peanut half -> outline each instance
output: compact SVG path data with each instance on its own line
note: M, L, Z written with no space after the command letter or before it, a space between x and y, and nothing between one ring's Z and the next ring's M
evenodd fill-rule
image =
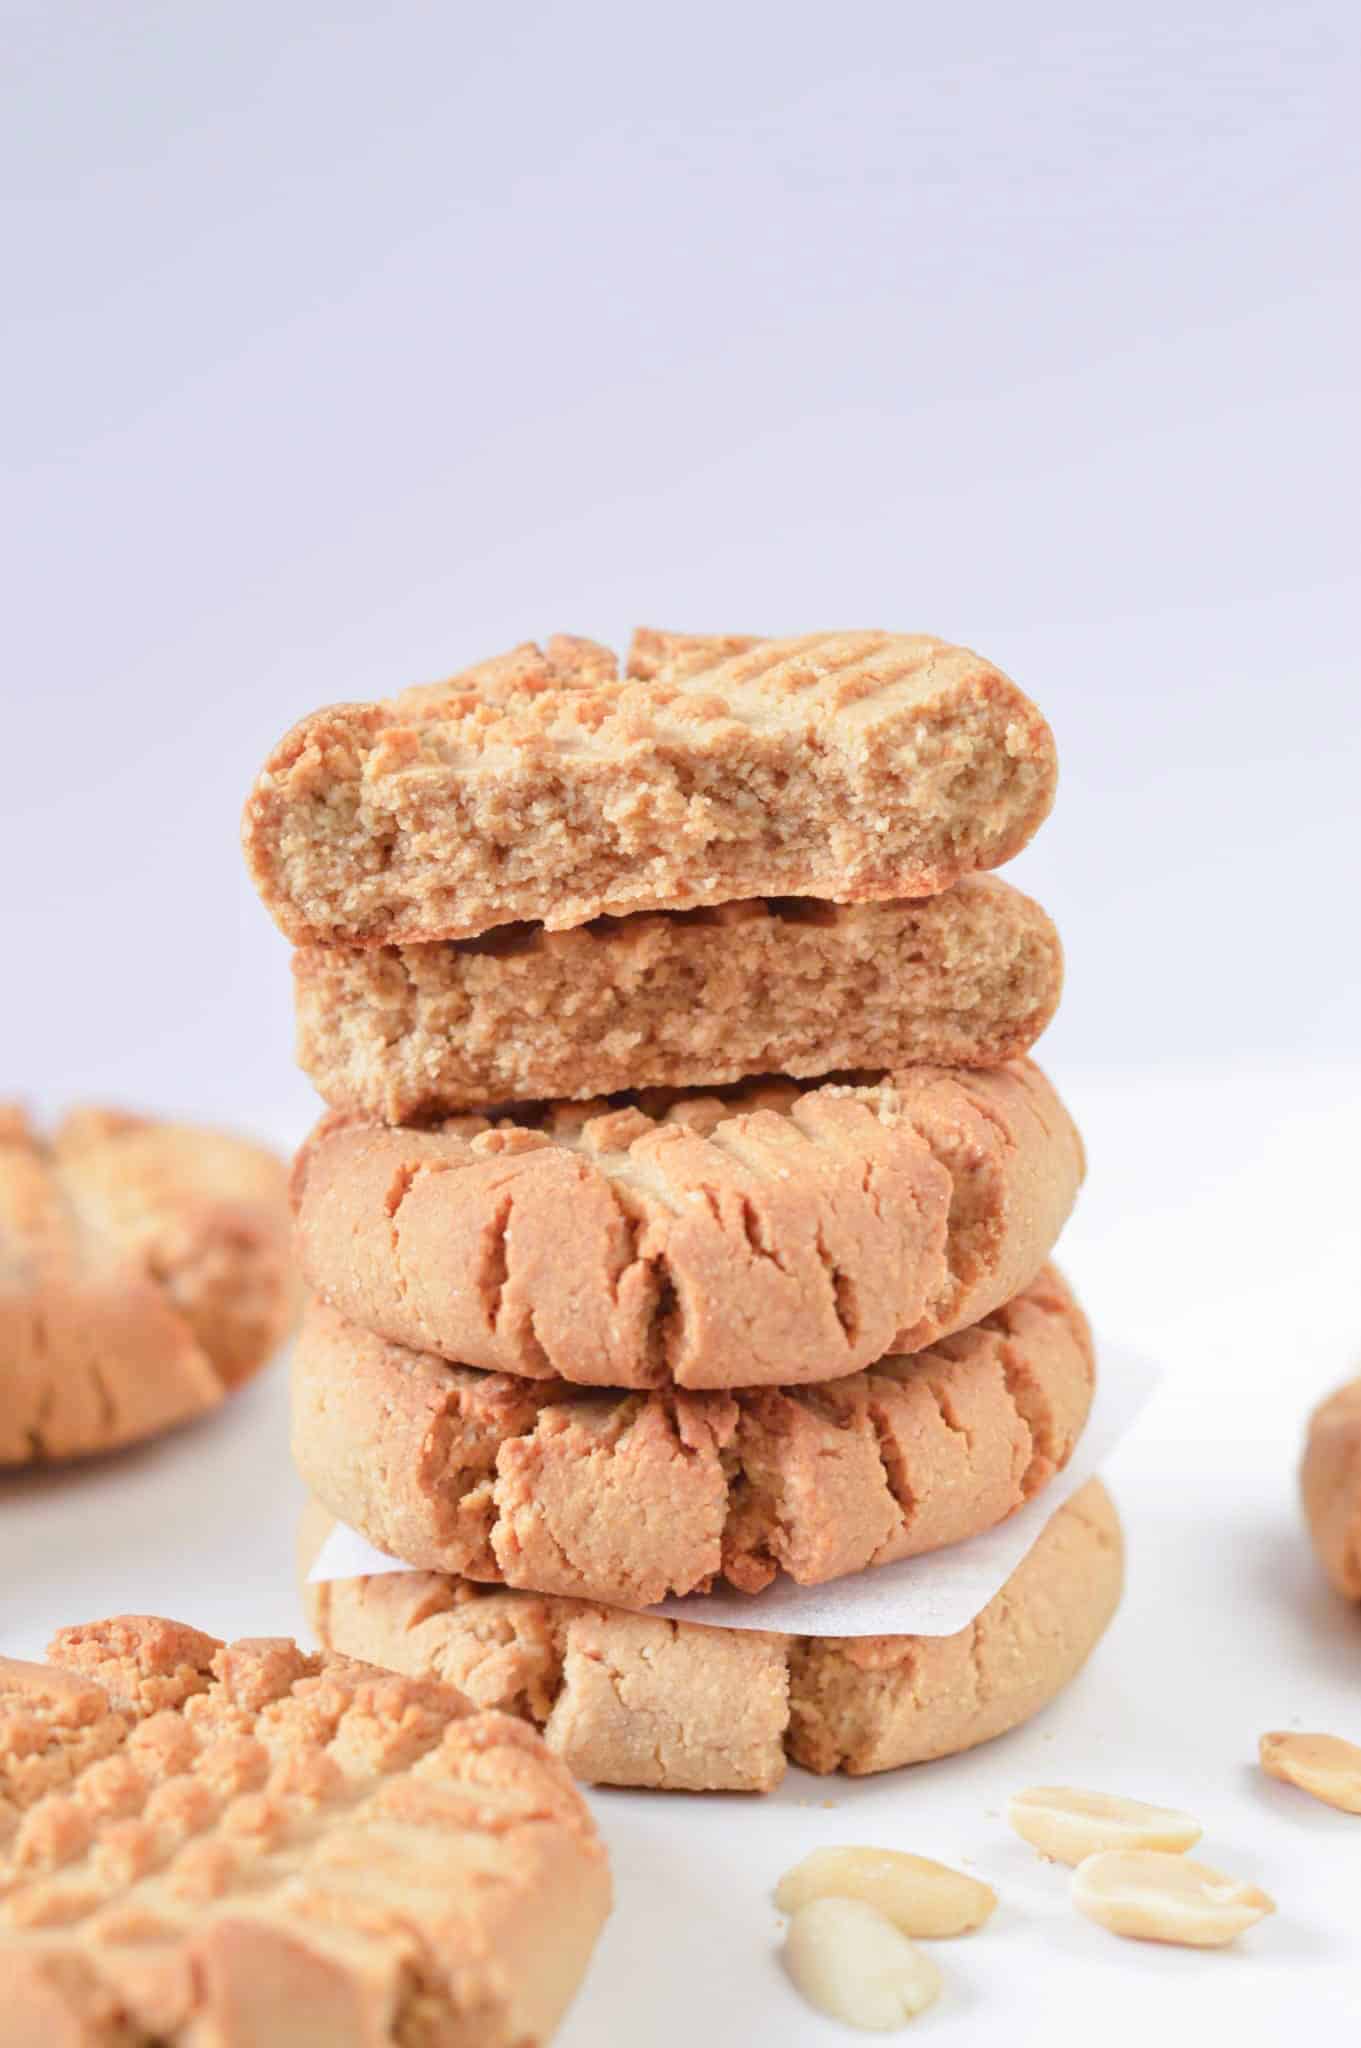
M867 1847L829 1847L816 1850L780 1878L774 1901L782 1912L793 1913L812 1900L828 1897L858 1900L873 1907L905 1935L931 1939L961 1935L983 1926L998 1902L992 1887L931 1859L899 1851Z
M787 1970L802 1995L817 2009L842 2023L866 2031L892 2031L930 2006L940 1993L940 1974L931 1959L873 1907L857 1899L827 1896L811 1898L794 1912L787 1930L784 1953Z
M1181 1855L1151 1850L1103 1851L1086 1858L1075 1870L1071 1884L1072 1901L1079 1911L1114 1933L1132 1938L1197 1947L1221 1947L1275 1909L1274 1901L1263 1892Z
M1261 1766L1268 1775L1297 1787L1322 1802L1349 1814L1361 1814L1361 1748L1339 1737L1318 1733L1293 1733L1281 1731L1264 1734L1258 1743Z
M1044 1857L1073 1867L1100 1850L1141 1849L1181 1852L1193 1846L1203 1831L1190 1815L1115 1795L1058 1787L1038 1787L1012 1796L1006 1814L1011 1827Z

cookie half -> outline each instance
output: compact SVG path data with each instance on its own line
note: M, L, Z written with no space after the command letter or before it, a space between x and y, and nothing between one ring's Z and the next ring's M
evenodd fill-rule
M171 1621L124 1617L59 1632L43 1665L0 1660L0 2004L6 2041L116 2048L336 2044L336 2048L463 2041L499 2048L546 2040L580 1980L610 1904L607 1860L589 1815L567 1772L523 1721L476 1709L450 1685L395 1676L330 1654L306 1655L288 1640L220 1641Z
M1058 1512L1006 1585L968 1628L950 1637L799 1638L667 1621L567 1599L496 1590L434 1573L394 1574L304 1586L304 1596L318 1640L415 1676L448 1678L479 1703L524 1715L577 1777L596 1783L691 1791L767 1791L782 1778L787 1757L813 1771L863 1775L949 1755L996 1737L1034 1715L1075 1677L1117 1610L1123 1582L1123 1541L1113 1504L1099 1483L1093 1481ZM326 1514L311 1509L301 1546L304 1577L330 1525Z
M74 1457L133 1443L212 1409L267 1361L288 1331L296 1305L286 1173L274 1154L232 1136L97 1108L74 1111L45 1142L13 1106L0 1108L0 1466Z
M717 1087L766 1073L803 1077L921 1063L991 1067L1026 1053L1052 1018L1062 989L1062 954L1055 927L1035 903L998 878L973 876L936 897L841 907L809 898L733 903L696 911L602 919L566 932L513 925L480 940L400 947L304 946L293 954L298 1060L331 1107L395 1123L426 1122L487 1104L590 1097L651 1087Z
M1019 1061L988 1071L912 1067L864 1084L754 1083L720 1094L678 1093L631 1107L555 1104L515 1120L453 1119L431 1131L394 1130L372 1121L328 1117L299 1152L294 1183L300 1261L311 1287L349 1320L399 1343L481 1369L615 1387L795 1385L844 1377L893 1351L915 1351L986 1316L1028 1284L1048 1258L1083 1178L1083 1149L1071 1120L1038 1067Z
M638 1608L709 1586L717 1576L756 1594L782 1570L802 1585L818 1584L958 1542L997 1524L1038 1493L1071 1456L1090 1409L1094 1372L1090 1330L1061 1277L1052 1268L984 1322L911 1356L890 1358L827 1386L730 1392L605 1392L458 1367L370 1335L314 1301L306 1314L293 1361L293 1452L306 1485L325 1507L387 1553L423 1568Z
M1306 1518L1314 1548L1333 1586L1348 1599L1361 1602L1361 1377L1344 1384L1318 1407L1310 1421L1301 1471L1301 1489Z
M597 917L781 895L853 902L935 894L965 874L996 867L1019 851L1049 812L1057 779L1053 738L1042 716L1013 683L979 655L928 636L849 631L775 640L639 633L622 682L609 650L564 636L381 703L339 705L304 718L272 752L246 805L242 831L248 866L267 908L293 942L406 943L469 937L513 921L568 929Z

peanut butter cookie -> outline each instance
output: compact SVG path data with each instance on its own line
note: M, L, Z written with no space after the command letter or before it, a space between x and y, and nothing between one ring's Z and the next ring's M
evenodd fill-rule
M358 2048L464 2041L505 2048L547 2039L582 1975L610 1902L605 1852L568 1773L524 1722L475 1709L449 1685L394 1676L330 1654L306 1655L285 1639L225 1644L172 1621L124 1617L59 1633L46 1666L0 1660L0 2023L6 2041L76 2048L297 2048L303 2041Z
M621 682L609 650L564 636L381 703L339 705L304 718L272 752L246 805L242 832L248 866L268 910L293 942L406 943L473 937L497 925L528 920L563 930L598 917L773 896L807 896L850 902L928 895L1017 854L1049 812L1057 779L1053 735L1035 707L999 670L977 655L929 636L847 631L765 641L640 632Z
M637 1608L726 1581L756 1594L782 1570L800 1584L818 1584L955 1543L997 1524L1038 1493L1071 1456L1091 1405L1094 1360L1085 1317L1051 1268L1020 1295L977 1325L909 1357L892 1357L824 1387L701 1392L612 1393L458 1367L371 1336L314 1301L295 1349L293 1451L305 1483L325 1507L391 1555L425 1568Z
M1333 1586L1348 1599L1361 1602L1361 1377L1344 1384L1319 1406L1311 1418L1301 1472L1301 1487L1307 1523L1317 1555Z
M326 1119L299 1153L294 1182L300 1259L309 1284L347 1319L394 1341L478 1368L613 1387L796 1385L842 1377L894 1351L914 1351L985 1317L1028 1284L1046 1261L1074 1200L1084 1168L1079 1135L1039 1068L1020 1061L991 1070L909 1068L859 1084L751 1084L720 1094L667 1094L631 1107L555 1104L513 1120L454 1119L431 1131L396 1130L343 1116Z
M781 1779L787 1758L815 1772L873 1773L948 1755L997 1737L1041 1710L1076 1676L1117 1610L1123 1582L1123 1544L1115 1509L1100 1483L1091 1482L1057 1513L1006 1585L968 1628L950 1637L799 1638L666 1620L563 1598L494 1590L434 1573L391 1574L304 1586L305 1599L318 1640L414 1676L447 1678L482 1706L498 1706L532 1721L574 1774L589 1782L675 1790L767 1791ZM302 1562L307 1571L331 1524L315 1507L303 1531Z
M264 1364L286 1334L295 1306L285 1171L272 1153L234 1137L96 1108L69 1114L48 1143L38 1137L17 1107L0 1107L0 1466L74 1457L133 1443L213 1408Z
M1058 933L1037 905L996 877L972 877L933 898L842 907L808 898L735 903L683 913L643 913L553 933L532 925L507 926L481 940L398 947L304 946L293 958L299 1062L331 1106L393 1123L424 1122L488 1104L594 1096L652 1087L715 1087L767 1073L802 1077L915 1064L994 1066L1028 1051L1053 1016L1063 981Z

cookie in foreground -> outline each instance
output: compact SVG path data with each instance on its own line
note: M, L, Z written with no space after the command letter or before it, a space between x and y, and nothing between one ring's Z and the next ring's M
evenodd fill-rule
M584 1098L653 1087L715 1087L774 1072L798 1078L917 1064L991 1067L1027 1053L1055 1014L1064 974L1059 936L1040 907L998 877L974 876L930 898L844 906L806 898L731 903L682 913L641 913L556 932L521 923L471 941L378 947L310 944L293 953L298 1060L330 1106L394 1123L427 1122L490 1103Z
M781 1571L809 1586L956 1543L995 1525L1036 1496L1069 1460L1088 1417L1094 1382L1093 1348L1086 1320L1060 1276L1049 1267L1026 1290L981 1323L910 1357L891 1358L825 1387L696 1392L616 1392L481 1372L386 1342L310 1302L293 1355L293 1453L305 1483L323 1506L387 1553L426 1569L637 1608L708 1587L717 1576L755 1595Z
M1300 1475L1302 1497L1307 1524L1316 1553L1332 1585L1347 1599L1361 1602L1361 1380L1360 1376L1344 1384L1320 1404L1310 1419Z
M246 804L242 836L249 870L267 908L292 942L395 944L469 937L513 921L567 929L598 917L773 896L808 896L850 902L935 894L966 874L997 867L1022 849L1051 809L1057 775L1053 737L1037 709L1007 677L980 656L930 636L867 632L820 633L770 640L639 632L621 680L609 649L563 635L381 703L337 705L304 718L272 751Z
M309 1285L345 1318L396 1342L482 1369L614 1387L791 1385L841 1378L892 1352L913 1352L986 1316L1030 1283L1049 1256L1083 1179L1083 1147L1073 1123L1041 1070L1027 1060L988 1070L909 1068L860 1083L752 1083L721 1094L685 1091L622 1106L559 1103L496 1122L468 1116L423 1132L331 1115L300 1149L293 1176L300 1260Z
M288 1332L297 1304L285 1170L273 1153L232 1135L93 1107L69 1113L49 1140L41 1139L16 1105L0 1107L0 1466L76 1457L132 1444L212 1409L266 1363Z
M547 2039L579 1982L610 1904L605 1852L569 1774L522 1721L476 1709L448 1684L397 1677L331 1654L306 1655L287 1639L221 1643L173 1621L124 1617L59 1632L45 1665L0 1661L0 2023L6 2042L60 2048L186 2048L209 2042L263 2048L381 2048L387 2043L512 2048Z
M416 1676L448 1678L481 1705L503 1707L532 1721L575 1776L594 1783L672 1790L768 1792L784 1774L787 1759L818 1773L871 1774L950 1755L999 1736L1038 1713L1077 1675L1117 1611L1123 1583L1123 1539L1116 1512L1103 1487L1093 1480L1058 1511L1005 1586L966 1629L953 1636L801 1637L676 1622L558 1597L497 1590L433 1573L399 1573L304 1585L304 1598L319 1641ZM304 1526L301 1557L304 1579L331 1524L314 1506Z

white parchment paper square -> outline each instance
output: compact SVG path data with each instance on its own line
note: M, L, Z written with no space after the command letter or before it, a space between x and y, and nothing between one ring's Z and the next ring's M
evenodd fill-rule
M1119 1343L1099 1340L1097 1388L1091 1414L1072 1460L1031 1503L989 1532L924 1556L876 1568L821 1586L801 1587L783 1576L757 1597L725 1590L671 1599L649 1611L660 1616L706 1626L771 1630L798 1635L952 1635L965 1628L1002 1588L1054 1515L1098 1471L1145 1407L1161 1374L1149 1359ZM311 1583L412 1570L374 1547L353 1529L335 1526L310 1572Z

